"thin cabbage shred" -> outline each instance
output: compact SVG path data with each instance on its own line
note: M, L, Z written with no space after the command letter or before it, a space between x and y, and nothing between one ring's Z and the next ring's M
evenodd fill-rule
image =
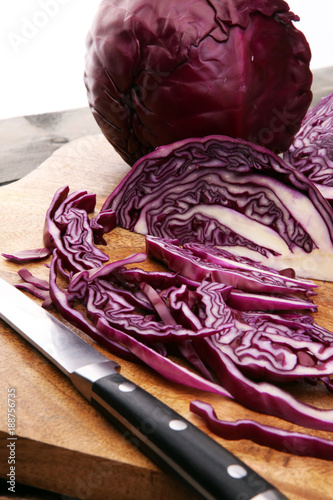
M291 453L298 456L311 456L323 459L331 460L333 452L333 441L307 434L290 431L258 423L249 419L244 419L233 422L218 419L214 409L210 404L196 400L190 403L190 407L191 411L204 419L209 429L217 435L228 440L234 440L247 439L259 444L279 451Z

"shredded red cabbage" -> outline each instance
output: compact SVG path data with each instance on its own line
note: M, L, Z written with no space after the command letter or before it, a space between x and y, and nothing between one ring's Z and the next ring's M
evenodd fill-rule
M312 325L305 325L297 321L290 321L288 326L278 315L264 316L260 313L244 313L233 310L230 319L235 324L227 332L212 336L210 345L228 355L243 372L255 379L270 380L281 382L298 379L304 377L323 377L333 373L333 341L326 345L321 341L313 338L311 333Z
M94 269L101 266L109 260L108 256L95 246L95 242L94 231L97 231L98 237L101 238L102 220L105 227L113 227L114 215L111 211L103 211L103 220L100 216L95 224L90 225L88 214L94 211L97 196L88 194L86 191L79 191L69 194L69 187L63 187L58 190L55 195L47 212L46 217L44 231L44 241L45 247L51 250L56 248L61 255L64 263L69 271L76 272L86 269ZM104 218L109 218L108 223Z
M236 257L208 246L188 244L183 249L177 241L146 236L147 252L167 264L168 270L148 271L134 266L147 260L147 253L136 253L113 263L95 246L104 242L103 234L114 227L114 212L107 209L89 219L88 214L95 209L95 197L83 191L69 193L69 188L61 188L54 197L46 216L44 239L47 251L52 254L49 281L33 276L27 268L20 269L19 274L23 281L19 286L43 299L43 307L54 307L68 321L112 353L134 362L145 363L164 377L174 382L232 399L255 411L276 416L305 427L333 431L333 411L316 408L299 401L276 384L296 379L304 382L324 384L328 391L332 391L333 355L333 334L315 323L312 316L295 310L315 307L310 297L316 287L313 282L297 278L291 268L279 272L246 258ZM249 304L258 305L265 302L267 311L249 310ZM311 438L306 437L306 453L315 453ZM286 439L292 453L294 436ZM322 445L319 439L318 456L322 457ZM284 307L288 313L274 312ZM189 364L189 368L182 366L185 359Z
M229 390L234 399L250 409L278 417L302 426L322 430L333 431L333 409L325 410L314 407L297 400L290 394L279 387L267 382L258 382L251 379L242 373L227 354L225 354L213 344L208 337L199 343L194 343L197 351L205 362L217 375L222 386Z

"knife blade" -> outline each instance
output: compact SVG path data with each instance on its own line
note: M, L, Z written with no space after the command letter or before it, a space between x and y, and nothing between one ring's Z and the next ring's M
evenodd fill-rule
M139 386L121 375L118 370L120 366L98 351L73 331L15 287L0 278L0 317L50 360L68 377L79 392L133 442L134 438L139 444L139 449L167 472L171 472L184 482L201 498L208 500L288 500L285 496L256 472L189 421Z

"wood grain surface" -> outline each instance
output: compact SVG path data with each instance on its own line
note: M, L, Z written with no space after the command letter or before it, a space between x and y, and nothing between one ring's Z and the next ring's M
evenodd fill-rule
M128 442L117 430L81 397L64 375L2 321L0 327L0 377L1 383L0 406L0 477L5 478L8 472L7 423L7 388L15 387L17 394L17 414L16 480L21 483L45 489L75 498L99 500L163 500L167 499L186 500L194 499L193 495L177 481L161 471ZM38 168L20 180L0 188L0 252L42 247L42 233L45 213L56 190L67 184L71 190L84 189L98 195L97 211L111 191L123 177L129 168L114 151L100 133L73 141L60 148ZM275 451L247 440L233 442L214 437L277 487L291 500L331 500L333 496L333 462L301 457ZM224 398L190 389L166 381L146 367L117 359L122 366L122 373L149 391L208 433L204 423L189 411L189 403L195 398L213 403L219 417L231 420L239 418L253 418L264 423L304 432L304 429L272 417L260 415ZM107 236L107 252L113 260L145 249L144 237L117 229ZM320 386L293 384L289 390L305 401L323 408L333 407L333 396ZM319 312L315 315L319 324L333 329L333 283L322 283L315 301L319 304ZM16 271L22 266L0 259L0 276L13 284L21 282ZM47 280L48 270L44 262L26 265L36 275ZM95 347L112 359L116 358L94 343ZM328 432L308 431L332 439ZM147 261L144 266L150 270L157 264ZM89 338L81 334L87 340L92 343Z
M67 143L78 138L99 133L100 130L90 110L88 107L43 114L23 116L0 120L0 186L20 179L35 169L55 151Z

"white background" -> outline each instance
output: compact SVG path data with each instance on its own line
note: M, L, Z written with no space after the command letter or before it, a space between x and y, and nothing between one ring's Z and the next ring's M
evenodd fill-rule
M0 91L0 119L18 116L70 109L87 106L86 94L83 82L85 39L100 0L2 0L0 7L0 60L1 68ZM296 25L307 36L312 52L311 69L333 66L333 37L332 32L333 0L289 0L290 9L299 15L302 20Z

